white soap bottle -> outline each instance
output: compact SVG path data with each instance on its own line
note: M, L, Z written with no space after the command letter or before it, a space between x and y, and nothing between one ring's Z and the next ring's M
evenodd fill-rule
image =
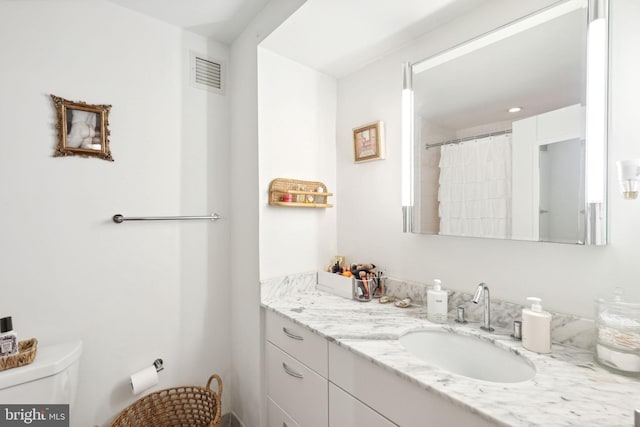
M551 353L551 322L552 316L549 312L543 311L540 298L534 297L528 297L527 301L531 302L531 309L524 308L522 311L522 342L524 347L531 351L539 353Z
M427 295L427 314L428 320L437 323L446 323L447 319L448 305L448 295L447 291L441 289L441 281L436 278L432 289L428 290Z

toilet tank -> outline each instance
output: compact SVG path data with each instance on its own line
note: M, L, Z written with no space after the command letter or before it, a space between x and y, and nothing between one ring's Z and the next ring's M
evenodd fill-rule
M74 341L67 343L38 347L35 359L31 364L16 368L9 369L0 372L0 403L5 404L73 404L76 396L79 366L79 359L82 352L82 341Z

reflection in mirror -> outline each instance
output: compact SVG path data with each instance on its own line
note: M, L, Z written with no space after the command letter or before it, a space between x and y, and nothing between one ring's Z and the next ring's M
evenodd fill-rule
M540 192L538 221L539 225L539 239L542 241L574 243L585 239L584 217L585 213L584 208L585 204L584 193L576 190L584 187L584 142L580 137L554 143L539 145L539 180Z
M406 231L430 234L573 243L606 244L605 212L606 92L606 29L598 37L602 48L598 54L588 23L605 23L606 5L603 0L588 6L586 0L569 0L558 3L442 53L406 67L403 101L403 207Z

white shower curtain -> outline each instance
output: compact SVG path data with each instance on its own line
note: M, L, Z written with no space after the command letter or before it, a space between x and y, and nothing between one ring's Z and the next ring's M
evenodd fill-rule
M440 234L451 235L502 238L510 237L511 230L511 133L486 137L455 144L441 146L441 151L438 200L439 200Z

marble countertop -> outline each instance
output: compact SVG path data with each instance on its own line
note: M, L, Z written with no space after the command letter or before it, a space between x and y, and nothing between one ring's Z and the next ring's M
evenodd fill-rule
M278 313L385 369L498 425L513 426L634 426L633 413L635 408L640 408L640 380L611 373L594 362L593 352L554 343L551 354L541 355L527 350L509 336L510 331L500 329L490 334L480 330L478 323L437 325L428 321L425 308L419 305L403 309L390 304L381 304L376 300L364 303L332 295L315 289L316 275L302 274L263 282L261 288L262 307ZM478 380L450 373L428 364L405 350L398 341L399 336L409 331L435 327L449 329L465 335L476 335L522 356L534 364L537 372L533 379L517 383L496 383Z

